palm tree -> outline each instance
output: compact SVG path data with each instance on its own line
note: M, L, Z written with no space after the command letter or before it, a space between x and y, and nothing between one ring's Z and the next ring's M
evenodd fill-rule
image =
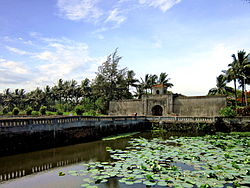
M76 95L76 90L78 86L77 83L77 81L72 79L70 82L70 86L68 94L69 94L71 102L75 99Z
M238 51L237 56L237 58L235 54L232 55L233 59L234 69L235 67L236 78L238 79L242 89L242 105L244 101L245 86L246 82L246 81L249 76L248 74L250 66L250 63L248 57L249 57L249 53L247 56L246 53L243 49L242 51Z
M239 76L238 69L237 61L234 61L228 65L229 69L221 71L224 73L225 73L227 81L229 82L233 81L234 83L234 88L235 102L237 99L237 80ZM236 106L236 103L235 104Z
M227 87L226 84L227 83L226 76L221 74L221 75L218 76L216 80L217 84L216 82L216 88L213 88L209 90L208 95L229 95L227 94L233 92L233 90L231 87Z
M158 79L158 83L161 84L165 85L166 86L171 88L173 85L173 84L169 82L170 80L170 78L168 78L168 74L167 74L164 72L162 72L159 77Z
M139 99L141 99L143 94L144 94L144 92L143 85L139 85L141 84L137 85L135 95L133 95Z
M135 77L135 74L133 70L129 70L128 72L127 70L127 81L126 79L127 83L127 86L129 91L129 86L133 87L137 87L137 82L138 84L139 80L133 77Z
M3 99L3 101L4 105L8 107L8 110L12 110L13 106L14 108L13 103L13 95L10 90L10 88L8 88L4 90Z
M64 85L63 87L63 80L61 79L58 80L58 84L59 85L55 86L54 90L55 89L57 97L59 100L59 104L63 103L62 102L63 90Z
M85 78L85 79L81 81L80 89L80 93L81 97L89 97L91 94L90 80L87 78Z
M15 91L13 95L14 97L14 101L13 101L15 105L16 106L20 108L20 109L24 109L25 105L25 90L23 89L15 89Z
M149 80L149 85L151 92L152 95L152 86L156 84L157 84L157 82L158 76L154 74L155 75L150 75Z
M49 110L51 108L52 110L52 106L55 105L56 98L53 88L51 88L51 87L47 85L44 89L44 93L46 98L46 104L42 104L48 107Z
M146 74L144 80L141 78L141 84L140 82L141 87L146 95L148 92L147 92L150 87L150 75L148 74Z
M36 89L27 94L27 96L28 100L27 100L29 104L34 110L38 111L42 105L46 104L46 97L45 92L44 92L39 88L37 87Z

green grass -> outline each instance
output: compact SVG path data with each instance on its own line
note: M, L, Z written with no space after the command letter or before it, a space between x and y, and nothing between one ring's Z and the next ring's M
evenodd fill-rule
M250 132L231 132L230 135L237 135L241 136L246 137L250 136Z

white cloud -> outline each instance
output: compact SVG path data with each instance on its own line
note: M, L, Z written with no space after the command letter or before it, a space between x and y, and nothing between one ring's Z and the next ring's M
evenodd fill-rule
M7 72L11 72L15 74L27 74L28 72L27 68L24 67L26 66L22 63L13 61L9 61L4 59L0 59L0 69Z
M191 54L182 59L175 60L176 64L182 62L180 65L175 67L173 78L172 82L176 84L173 88L173 91L184 94L189 95L206 95L210 89L216 86L216 77L223 72L220 71L227 69L228 64L233 60L230 55L234 50L234 48L227 46L223 44L217 44L211 49L209 49L205 52L199 52Z
M30 71L24 63L12 61L9 61L5 59L0 59L0 81L1 85L0 90L3 91L4 89L11 88L24 88L25 82L30 79ZM15 86L17 87L12 87Z
M158 8L162 10L164 12L168 10L174 6L175 5L181 2L181 0L139 0L140 5L141 4L144 4L151 7Z
M153 60L149 58L143 61L143 66L139 66L135 65L136 69L132 67L135 71L137 75L137 78L142 77L143 79L146 73L155 74L159 75L161 72L165 72L170 76L168 77L172 79L169 81L175 85L170 90L175 93L180 93L188 96L207 95L208 91L212 88L216 86L216 77L223 72L220 71L227 69L228 64L232 62L231 54L237 51L238 47L222 43L215 43L213 46L209 47L202 48L198 50L191 53L184 53L186 54L179 53L176 57L164 56L156 56Z
M101 10L96 6L98 1L96 0L58 0L57 3L57 5L59 9L62 16L70 20L77 20L93 18L97 18L101 16L102 14Z
M7 49L12 52L20 55L26 55L31 54L29 52L15 48L14 47L6 46L6 50Z
M120 12L117 8L114 9L109 12L109 15L105 21L106 22L115 22L117 25L118 26L127 19L125 18L127 17L120 15L119 16Z
M59 39L60 42L48 42L47 49L37 54L34 58L40 60L40 64L36 67L38 72L40 76L36 80L37 84L42 82L50 85L56 82L59 78L68 79L74 79L79 81L85 77L93 78L94 74L93 69L97 70L97 68L101 63L99 58L93 58L89 56L88 51L88 46L84 43L77 42L66 39Z
M2 59L0 57L0 81L1 85L0 90L4 91L3 90L7 88L24 88L27 90L32 90L38 87L42 88L46 85L52 85L56 84L57 80L61 78L64 80L69 80L74 79L79 82L86 77L90 79L94 78L96 70L101 64L103 59L99 58L91 57L89 53L88 45L82 42L78 42L70 40L66 38L46 38L36 34L35 36L36 42L33 44L36 45L40 51L36 51L33 48L33 52L28 54L24 50L20 49L13 48L8 46L8 50L14 52L19 59L23 58L20 56L25 55L25 62L18 62L10 60Z

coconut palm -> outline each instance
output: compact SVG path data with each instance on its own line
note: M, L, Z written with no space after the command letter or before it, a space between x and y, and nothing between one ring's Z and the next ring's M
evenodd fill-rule
M57 96L57 100L58 98L60 105L62 103L62 99L64 90L63 79L59 79L58 82L57 86L54 87L55 93Z
M89 97L91 94L90 80L88 78L84 78L86 79L82 80L80 87L80 93L81 97Z
M142 86L140 86L143 90L145 94L149 93L147 92L150 87L150 75L148 74L146 74L143 80L141 77L141 81L140 85Z
M216 80L216 88L213 88L209 90L208 95L228 95L228 93L232 93L233 91L234 90L230 87L226 86L227 82L226 78L227 80L227 77L226 76L221 74L221 75L218 76Z
M167 74L164 72L163 72L159 75L158 82L160 84L164 84L166 86L171 88L173 85L173 84L169 82L170 80L170 78L168 78L168 74Z
M46 104L46 96L44 92L39 88L37 87L36 89L32 91L27 94L27 99L28 99L27 101L30 107L31 106L34 110L38 111L42 105Z
M13 106L14 107L13 103L14 105L13 101L13 97L14 99L12 92L11 93L10 88L8 88L4 90L3 96L3 100L4 106L7 106L8 108L8 110L12 110Z
M250 63L248 57L249 59L249 53L247 56L246 53L243 49L242 51L238 51L237 56L234 54L232 55L233 59L233 65L235 69L235 73L236 73L235 77L238 79L242 89L242 105L244 101L245 85L247 80L248 82L249 78Z
M238 69L237 61L234 61L227 66L230 67L226 70L221 71L224 73L225 73L226 78L228 82L229 82L233 81L234 83L234 88L235 102L237 99L237 80L239 76ZM236 103L235 104L236 106Z
M152 89L153 85L157 84L158 76L154 74L155 75L150 75L149 80L149 84L151 92L152 95Z
M138 84L139 80L135 78L135 74L133 70L129 70L128 72L127 70L127 80L126 78L127 83L128 91L130 86L133 87L137 87L137 82Z
M144 94L144 92L143 85L139 85L141 84L137 85L135 95L133 95L139 99L141 99L143 94Z

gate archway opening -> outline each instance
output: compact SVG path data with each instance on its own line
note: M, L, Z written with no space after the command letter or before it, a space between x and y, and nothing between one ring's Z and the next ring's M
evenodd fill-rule
M162 116L163 110L163 108L159 105L155 105L152 109L152 115L155 116Z

